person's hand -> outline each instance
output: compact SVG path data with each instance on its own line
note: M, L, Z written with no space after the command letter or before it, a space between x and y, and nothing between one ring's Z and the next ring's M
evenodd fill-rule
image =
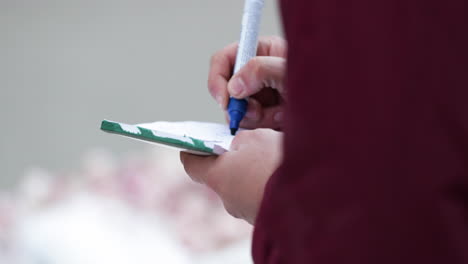
M212 56L208 81L208 87L211 94L224 110L226 110L230 96L240 99L250 96L247 113L240 125L245 128L264 128L281 129L283 124L284 106L283 106L285 94L284 86L284 82L287 47L286 43L282 38L276 37L260 37L258 47L257 56L251 60L233 76L232 75L236 57L238 44L234 42Z
M218 194L221 198L227 211L235 217L243 219L252 224L254 223L263 195L265 184L280 164L282 157L281 143L282 137L282 133L269 129L256 129L258 130L240 131L232 142L230 151L220 156L199 156L181 152L180 157L185 169L188 174L194 181L206 184Z

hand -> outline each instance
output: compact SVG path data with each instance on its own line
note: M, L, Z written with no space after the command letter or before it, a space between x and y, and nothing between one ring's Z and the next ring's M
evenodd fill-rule
M284 40L278 37L260 37L259 42L257 56L248 62L239 72L232 76L237 50L238 44L234 43L226 47L214 55L211 60L210 71L208 81L208 87L211 94L217 101L224 110L227 108L229 96L241 99L250 96L248 108L245 118L240 125L245 128L266 128L281 129L283 124L284 100L285 95L284 84L285 69L287 48Z
M281 142L282 138L282 133L269 129L256 129L258 130L243 131L239 132L231 144L231 150L220 156L199 156L181 152L180 157L186 171L193 180L207 185L217 193L221 198L227 211L235 217L243 219L252 224L254 223L263 195L265 185L269 178L279 166L282 158Z

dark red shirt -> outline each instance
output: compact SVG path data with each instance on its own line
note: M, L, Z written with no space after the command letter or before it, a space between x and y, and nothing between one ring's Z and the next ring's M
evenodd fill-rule
M468 263L468 4L466 0L356 0L348 1L326 0L283 0L281 4L286 37L289 43L287 82L289 102L286 118L285 157L283 165L269 181L255 227L253 256L256 264L299 263L362 264L373 263Z

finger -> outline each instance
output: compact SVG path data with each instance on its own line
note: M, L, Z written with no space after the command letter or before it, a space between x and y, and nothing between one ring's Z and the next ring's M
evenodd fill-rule
M249 98L249 109L254 107L254 110L249 110L247 111L255 111L255 118L248 118L247 114L241 122L239 127L246 129L266 128L275 129L282 129L284 125L284 113L285 109L284 105L280 105L263 108L255 99ZM231 120L227 111L225 111L225 119L228 124ZM251 100L255 100L254 104L251 103Z
M237 43L232 43L223 49L214 54L211 59L208 80L208 88L210 93L213 97L224 110L227 105L228 97L227 86L228 82L232 75L233 68L235 63L236 54L238 45Z
M228 83L228 90L230 95L236 98L243 98L257 93L262 89L266 87L276 88L281 95L284 91L284 86L283 82L285 71L285 66L286 62L285 59L276 57L256 57L251 60L234 75Z
M242 122L240 123L241 127L242 127L243 122L248 122L248 124L256 124L262 117L262 107L259 102L255 99L253 98L249 98L248 101L248 108ZM230 117L228 111L224 111L224 115L226 123L230 124ZM256 128L250 126L247 128ZM246 128L248 127L243 127Z
M209 174L210 169L211 169L216 161L217 156L201 156L192 154L185 152L180 152L180 159L183 165L185 170L192 180L199 183L205 183Z
M239 131L234 138L231 143L230 147L230 151L233 152L238 151L251 141L251 138L254 130L248 130L246 131Z
M247 111L244 118L252 121L255 122L261 119L262 117L262 107L260 103L255 99L253 98L249 98L248 101L248 106Z
M227 86L228 82L232 75L233 70L237 53L238 43L232 43L221 50L215 53L212 57L210 65L210 70L208 80L208 86L210 93L213 97L224 110L227 106L228 97ZM257 55L260 56L271 56L285 58L286 56L286 41L280 37L274 36L261 36L259 39Z
M228 124L230 123L230 119L229 115L227 111L224 111L225 122Z
M244 119L251 120L249 121L257 122L262 116L262 107L260 103L255 99L253 98L249 98L248 101L248 106L247 111L244 117ZM230 117L228 111L224 111L225 120L228 124L230 121Z
M284 125L284 106L278 105L279 106L274 106L261 109L261 118L255 121L247 119L243 119L241 123L240 122L240 127L248 129L263 128L282 129Z
M286 58L287 54L287 45L286 41L282 38L277 36L263 36L259 38L259 42L257 52L257 56L270 56L277 57Z
M260 123L259 127L262 128L270 128L281 129L284 125L284 114L285 108L282 104L281 106L276 106L265 108L263 110L263 116L261 120L260 119Z

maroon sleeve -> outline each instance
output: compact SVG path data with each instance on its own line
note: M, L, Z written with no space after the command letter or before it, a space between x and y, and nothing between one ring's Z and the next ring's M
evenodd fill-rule
M285 133L285 161L269 182L255 228L253 256L256 264L298 263L329 264L378 263L468 263L468 3L464 0L356 0L350 1L328 0L282 0L282 9L285 33L289 44L287 86L289 97Z

